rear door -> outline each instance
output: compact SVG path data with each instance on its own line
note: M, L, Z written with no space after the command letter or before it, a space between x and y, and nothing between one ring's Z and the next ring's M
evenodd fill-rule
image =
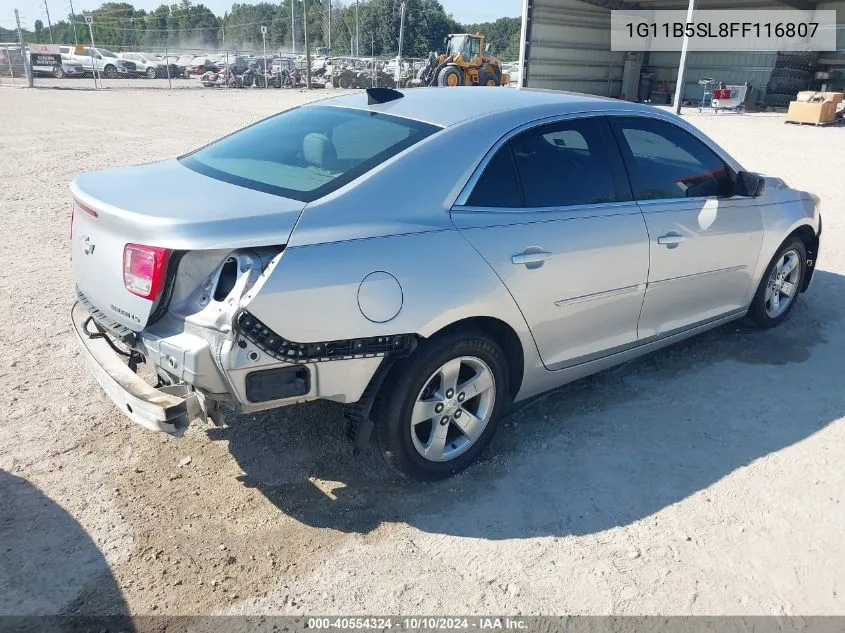
M73 61L82 65L83 69L89 72L92 72L93 64L92 62L91 51L87 46L78 52L72 48L70 53L72 61Z
M669 121L644 116L608 116L617 139L629 176L634 196L642 210L650 237L650 266L647 289L638 328L640 339L663 335L743 309L748 303L753 287L753 276L762 243L762 219L758 199L733 196L733 174L727 164L701 140L689 132Z
M566 117L521 129L499 142L471 180L472 190L461 195L451 214L456 226L498 274L522 310L547 369L561 369L636 343L636 326L643 299L648 270L648 237L642 215L631 198L623 167L606 121L600 116Z

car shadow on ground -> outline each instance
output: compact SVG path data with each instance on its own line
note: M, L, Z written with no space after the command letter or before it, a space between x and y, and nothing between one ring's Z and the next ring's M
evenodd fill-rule
M0 469L0 586L0 630L7 626L16 631L59 631L69 629L92 616L100 617L107 616L124 631L132 630L127 608L121 592L101 551L79 523L60 506L24 479Z
M803 296L784 325L769 331L755 331L733 323L658 352L556 390L522 406L504 420L483 459L458 477L433 484L404 481L387 468L373 448L353 457L350 443L342 437L345 424L339 404L315 403L259 415L242 416L229 427L208 431L213 439L228 441L230 452L243 470L242 483L258 489L284 513L308 525L358 533L370 532L384 522L405 522L427 532L495 539L592 533L636 521L705 489L723 477L753 461L808 438L845 413L845 392L840 388L845 362L841 351L844 339L842 324L845 277L818 270L810 292Z

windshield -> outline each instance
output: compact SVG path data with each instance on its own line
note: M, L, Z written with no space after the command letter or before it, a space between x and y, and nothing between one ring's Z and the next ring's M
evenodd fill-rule
M460 52L465 40L465 36L452 36L449 41L449 44L447 52L451 54L455 53Z
M480 39L476 37L470 37L466 35L454 35L449 39L448 54L454 54L461 53L465 60L471 60L476 58L480 53Z
M108 50L104 49L97 49L100 54L104 57L108 57L117 58L116 54Z
M387 159L427 137L441 128L426 123L358 110L325 106L307 106L287 111L254 124L180 159L183 165L202 174L234 184L307 202L317 199L353 180Z

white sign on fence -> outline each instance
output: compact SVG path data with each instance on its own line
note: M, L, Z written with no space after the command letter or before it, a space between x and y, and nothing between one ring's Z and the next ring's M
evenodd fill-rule
M60 55L59 45L49 44L29 44L28 47L31 54L46 55Z

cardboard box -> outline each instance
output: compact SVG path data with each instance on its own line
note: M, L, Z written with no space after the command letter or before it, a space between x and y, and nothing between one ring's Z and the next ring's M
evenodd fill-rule
M823 96L825 101L832 101L836 105L845 100L845 93L841 92L820 92L819 95Z
M786 119L788 121L810 123L825 123L835 120L836 104L831 100L820 102L804 102L794 101L790 103Z

